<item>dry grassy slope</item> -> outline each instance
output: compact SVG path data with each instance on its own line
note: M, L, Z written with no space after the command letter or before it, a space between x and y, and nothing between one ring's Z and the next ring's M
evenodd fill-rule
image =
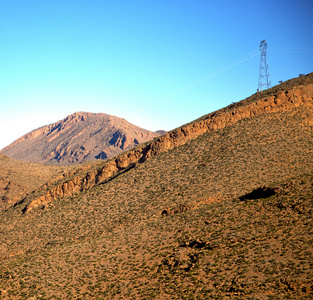
M270 90L255 95L242 101L223 109L205 116L191 123L171 131L156 139L140 146L130 151L126 152L107 162L92 166L89 171L85 171L63 180L57 184L47 185L47 188L41 190L24 200L22 210L26 212L40 206L44 206L58 198L73 195L88 189L93 186L107 180L120 172L132 167L137 163L141 163L150 158L170 150L191 140L207 132L211 132L231 125L241 120L262 115L288 111L303 106L310 108L313 106L313 73L306 76L292 80ZM306 121L308 126L313 126L312 119L308 118Z
M124 151L132 148L139 144L158 136L159 134L138 127L120 118L101 113L97 113L77 112L68 116L64 119L52 124L37 129L21 137L5 148L1 152L9 157L20 160L53 165L62 165L75 164L88 161L111 158Z
M28 194L44 185L48 181L52 181L58 178L63 178L63 174L67 172L76 170L82 166L66 166L62 167L50 166L45 166L27 162L23 162L12 159L0 153L0 210L5 210L22 199Z
M32 297L39 299L104 299L313 299L313 234L313 207L312 203L313 187L313 133L311 123L313 112L310 106L302 105L277 112L257 115L252 118L244 118L228 126L212 131L208 131L183 144L149 159L110 180L94 186L75 196L52 202L43 209L35 209L30 213L19 215L13 209L1 214L0 247L0 287L3 299L26 299ZM265 185L272 194L268 199L264 192L253 196L250 192Z

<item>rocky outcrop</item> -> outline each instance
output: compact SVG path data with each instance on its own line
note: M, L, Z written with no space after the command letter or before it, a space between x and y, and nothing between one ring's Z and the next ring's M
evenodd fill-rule
M147 141L159 136L161 134L142 129L129 123L124 119L100 113L77 112L56 123L45 126L35 130L23 136L2 150L1 152L11 158L31 162L53 165L62 165L75 164L88 161L111 158L122 152L133 148L139 144Z
M25 188L14 182L13 181L6 178L1 178L0 176L0 209L6 210L22 197L25 192Z
M141 163L150 158L184 144L189 141L207 132L218 130L247 118L258 116L262 114L269 114L291 110L304 105L313 109L313 76L311 73L307 78L307 83L294 86L287 89L274 90L261 93L223 109L205 116L191 123L171 131L145 144L141 145L130 151L121 154L114 158L87 171L75 175L56 184L50 185L49 184L30 199L24 199L25 208L22 211L27 212L39 206L47 204L55 199L73 195L90 188L95 185L102 183L119 174L126 171L137 163Z

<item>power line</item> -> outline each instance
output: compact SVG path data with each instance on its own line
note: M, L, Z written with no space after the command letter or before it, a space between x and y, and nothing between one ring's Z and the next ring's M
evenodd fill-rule
M268 50L268 52L275 53L311 53L313 52L313 48L312 50Z
M180 89L167 96L160 100L160 102L171 98L198 85L202 84L204 82L221 74L231 69L248 60L249 60L257 55L259 55L259 51L254 51L252 52L237 60L236 60L227 66L222 68L220 68L213 72L207 75L203 78L199 80L192 83L186 87Z
M313 52L313 47L311 46L300 46L302 47L296 46L270 46L267 51L273 53L307 53L305 52L309 53Z
M153 103L156 104L164 101L174 97L182 93L215 77L239 65L244 62L249 60L261 53L261 60L262 58L262 54L261 49L252 52L246 55L241 58L234 61L228 65L224 67L218 69L210 73L204 77L192 83L187 86L177 90L166 96L158 101ZM293 53L300 52L313 52L313 48L309 46L310 47L292 48L278 46L274 46L269 48L268 52L295 52ZM263 66L262 71L266 69L267 74L265 76L266 80L266 84L261 83L262 89L265 84L268 89L271 85L267 61L267 56L266 58L266 68ZM264 65L264 52L263 54L263 63ZM267 42L264 40L265 44ZM266 57L266 51L265 54ZM267 48L267 43L266 46ZM261 66L261 61L260 64Z

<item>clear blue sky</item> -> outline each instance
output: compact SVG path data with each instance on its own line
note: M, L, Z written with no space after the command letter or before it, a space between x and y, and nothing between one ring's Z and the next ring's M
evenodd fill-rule
M136 125L154 131L159 129L170 130L210 112L251 95L257 91L260 57L258 53L261 40L266 39L268 44L268 61L272 85L277 85L279 80L286 80L313 71L313 0L265 0L261 1L205 0L116 0L112 1L100 0L1 0L0 5L0 149L22 135L34 129L57 121L76 111L102 112L121 117Z

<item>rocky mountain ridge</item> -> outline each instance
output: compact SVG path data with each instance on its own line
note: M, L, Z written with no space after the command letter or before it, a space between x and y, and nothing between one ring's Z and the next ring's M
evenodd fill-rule
M160 135L160 133L154 133L131 124L124 119L101 113L76 112L57 122L34 130L18 139L0 151L9 157L19 160L52 165L61 165L72 164L101 159L101 160L111 158L124 151L132 148L143 142L144 142Z

